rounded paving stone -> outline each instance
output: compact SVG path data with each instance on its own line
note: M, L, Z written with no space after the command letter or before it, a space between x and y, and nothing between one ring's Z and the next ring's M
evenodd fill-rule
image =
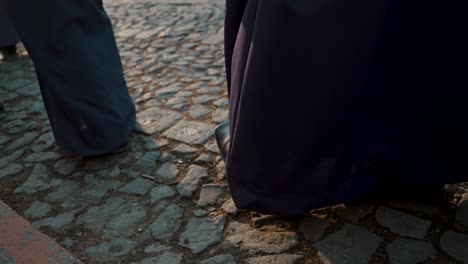
M456 259L465 263L468 263L468 235L451 231L447 231L449 232L444 233L440 241L440 246L443 250L446 253L450 256Z
M178 244L191 250L195 254L199 253L203 251L209 247L218 243L221 239L222 231L224 226L225 220L223 216L219 216L214 218L192 218L187 225L184 232L180 236Z
M180 141L189 144L194 144L198 145L203 144L214 134L214 126L209 124L199 122L191 121L181 121L162 134L166 137Z
M167 252L166 252L158 256L145 259L140 262L137 263L141 264L180 264L182 260L183 255L179 253Z
M409 240L401 238L398 238L393 241L387 246L387 251L391 264L408 264L419 263L427 260L435 256L437 252L431 244L425 241Z
M11 138L6 136L0 135L0 145L2 145L10 141L11 139Z
M156 219L149 227L151 233L155 239L166 240L170 239L175 232L179 230L180 226L180 220L183 216L184 210L175 204L170 204L172 205L167 206Z
M140 174L149 173L156 167L156 162L161 155L162 154L158 151L151 151L153 152L148 152L146 153L140 158L129 168L128 172L128 176L135 178L136 177L140 175Z
M85 252L90 255L100 258L117 257L124 256L128 255L130 251L134 249L138 244L137 242L121 238L116 238L108 242L104 242L96 246L85 249Z
M6 152L7 151L17 150L19 148L27 145L34 141L38 136L39 134L35 132L26 132L22 137L15 140L9 144L5 148Z
M90 229L96 232L100 232L108 221L113 218L116 213L119 214L122 207L124 207L126 200L120 197L111 197L101 206L94 206L89 208L86 213L82 214L78 222L80 224L84 224L86 228Z
M57 230L69 224L75 219L75 214L79 211L77 210L73 210L59 215L47 218L33 223L33 226L38 227L48 227Z
M170 246L164 245L158 243L154 243L154 244L149 245L145 247L144 252L147 253L158 253L170 249Z
M426 230L430 227L431 223L430 221L398 211L387 207L379 207L375 215L378 222L382 225L386 227L391 231L400 235L415 238L423 239L426 235Z
M53 152L36 152L38 153L33 153L24 159L25 162L41 162L54 160L58 159L61 155L57 153Z
M24 183L20 186L14 190L14 193L27 193L29 194L45 190L52 187L56 186L62 182L58 179L53 179L49 180L47 167L42 164L36 164L33 169L30 175Z
M172 111L165 110L161 108L157 107L153 107L137 114L137 119L140 126L135 129L146 134L150 135L161 132L168 128L174 124L183 117L180 114Z
M54 166L55 171L56 171L62 175L68 175L70 174L77 168L80 161L80 159L63 159L58 161L57 161Z
M226 191L224 187L218 184L207 184L202 186L199 199L197 203L197 206L203 207L207 206L216 205L219 201L222 196L226 193Z
M314 248L317 249L320 260L327 264L337 264L360 263L368 263L372 255L377 249L379 245L383 240L381 237L361 227L351 224L345 224L342 229L330 235L323 240L313 244Z
M199 263L202 264L236 264L234 257L230 254L224 254L226 255L221 255L213 257L212 257L201 262Z
M168 186L157 186L152 189L150 193L151 201L151 203L152 205L164 199L173 197L176 194L174 190Z
M178 176L179 170L177 166L174 163L170 162L166 162L161 165L161 167L156 171L156 175L161 178L169 180L172 179L176 178Z
M303 256L294 254L279 254L277 255L273 255L256 257L248 258L245 260L247 264L294 264L299 261L303 259Z
M239 209L236 207L234 202L232 198L230 198L222 205L221 209L225 212L229 214L235 215L236 214L239 212Z
M10 163L5 167L0 169L0 179L10 176L15 175L23 171L24 169L23 165L16 163Z
M261 231L251 227L249 225L237 222L231 222L226 230L226 241L245 250L249 250L252 254L257 252L270 253L282 253L292 248L298 244L297 235L296 233L282 230L269 230Z
M131 207L126 211L124 211L112 218L106 223L106 226L103 232L105 236L118 236L131 235L139 224L143 222L147 215L147 213L145 209L141 207Z
M330 222L328 219L315 216L310 216L305 218L304 218L299 221L299 232L301 232L308 241L314 242L321 238L326 229L330 224Z
M15 161L21 156L23 155L24 151L25 150L18 150L0 159L0 168L1 168L9 164L10 164Z
M193 148L185 144L179 144L177 147L172 150L172 152L175 156L183 158L189 158L195 156L195 155L198 150L199 149Z
M24 212L27 217L37 218L46 216L50 211L52 208L52 206L50 204L41 202L40 201L36 201Z
M194 195L193 194L199 187L203 178L208 177L208 171L206 168L196 165L190 165L190 166L186 175L176 187L177 191L184 197L190 198Z
M145 195L153 186L153 181L148 180L140 178L137 179L123 186L118 190L121 192L130 194L141 195Z

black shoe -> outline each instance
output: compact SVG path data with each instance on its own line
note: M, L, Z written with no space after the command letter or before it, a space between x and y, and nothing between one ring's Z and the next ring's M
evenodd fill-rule
M217 145L223 159L226 159L227 153L229 152L230 144L230 127L228 122L226 122L219 125L215 128L215 136Z
M16 43L15 45L11 45L0 48L0 52L4 54L4 55L11 56L16 55L17 53L17 48Z
M0 100L0 112L4 110L4 106L2 102Z

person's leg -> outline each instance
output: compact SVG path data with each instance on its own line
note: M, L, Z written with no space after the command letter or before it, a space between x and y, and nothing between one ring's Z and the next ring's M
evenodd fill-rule
M2 9L0 9L0 52L4 55L12 55L16 54L16 45L19 41L18 37L13 27L10 22L7 18Z
M80 155L97 155L109 152L126 143L135 123L135 110L124 79L122 67L113 34L111 23L100 0L46 0L42 1L24 0L0 0L0 6L5 9L34 63L41 90L57 144L67 151Z

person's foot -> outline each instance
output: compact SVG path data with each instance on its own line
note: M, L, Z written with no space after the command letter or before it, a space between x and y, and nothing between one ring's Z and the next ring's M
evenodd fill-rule
M0 100L0 112L4 110L4 106L2 102Z
M226 122L219 125L215 128L215 136L217 145L220 152L224 160L225 158L226 160L227 153L229 152L230 146L230 127L228 122Z
M16 55L17 53L17 48L16 43L15 45L11 45L0 48L0 52L1 52L5 55L9 56Z

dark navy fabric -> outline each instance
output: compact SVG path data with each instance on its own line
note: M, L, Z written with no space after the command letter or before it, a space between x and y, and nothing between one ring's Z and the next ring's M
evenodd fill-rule
M282 214L301 214L316 208L350 201L386 184L423 186L464 181L468 180L468 124L465 120L468 113L468 39L468 6L466 1L454 1L442 4L434 2L398 0L360 0L356 1L336 0L226 0L225 51L230 101L231 146L227 159L227 176L234 201L239 208ZM393 164L395 170L389 176L365 168L380 162Z
M10 22L4 13L3 14L1 8L0 10L0 48L7 46L14 45L18 43L19 42L18 37L15 30Z
M99 0L46 0L42 1L24 0L0 0L0 7L5 9L34 63L44 101L57 144L69 152L80 155L97 155L106 153L126 143L129 135L135 124L135 109L127 88L110 20Z

